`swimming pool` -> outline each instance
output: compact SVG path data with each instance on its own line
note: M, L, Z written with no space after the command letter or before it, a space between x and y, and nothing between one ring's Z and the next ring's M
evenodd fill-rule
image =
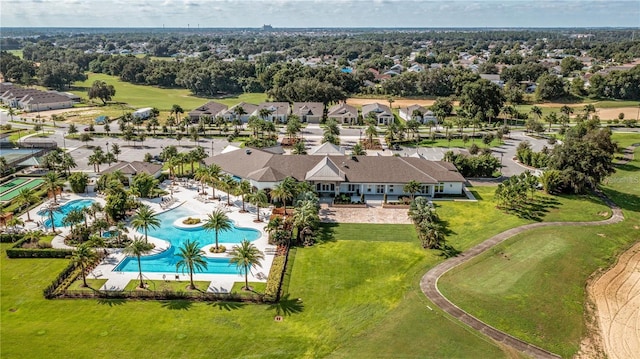
M142 272L176 273L176 263L180 260L176 253L181 246L188 240L193 240L197 242L200 248L215 243L215 232L209 232L201 228L193 228L187 229L175 227L173 223L179 218L197 215L186 207L180 207L164 212L158 215L161 225L156 229L149 229L148 235L168 241L171 245L166 251L153 255L141 257ZM237 227L233 226L233 230L219 233L219 243L223 243L228 246L239 243L244 239L251 241L258 239L261 235L260 231L254 229ZM238 270L235 265L229 265L229 258L210 258L205 258L208 267L204 271L196 273L217 274L239 274ZM133 272L138 272L137 257L127 257L115 267L114 271Z
M67 203L59 207L60 213L53 213L54 224L56 228L65 226L62 223L65 216L71 211L75 209L82 209L90 206L95 201L90 199L83 199L79 200L74 200ZM38 211L38 215L45 217L44 224L46 228L51 228L51 221L48 214L45 210Z

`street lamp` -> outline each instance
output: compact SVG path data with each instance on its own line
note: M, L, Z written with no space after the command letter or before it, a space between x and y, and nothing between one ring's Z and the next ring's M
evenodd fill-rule
M214 154L213 145L214 145L214 141L212 139L211 144L211 156L215 155Z
M501 151L500 156L501 154L500 165L501 165L500 168L500 174L502 178L502 174L503 160L503 154Z

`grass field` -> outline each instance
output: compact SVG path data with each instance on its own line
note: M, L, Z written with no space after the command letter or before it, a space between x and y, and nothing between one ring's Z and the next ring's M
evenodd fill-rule
M1 341L0 356L4 358L25 357L66 357L87 358L134 357L142 353L152 353L159 357L185 358L211 356L223 358L255 356L269 358L329 357L342 358L400 357L413 358L437 358L520 357L450 319L425 298L418 287L419 279L426 270L443 259L434 251L426 251L420 248L412 225L335 224L323 226L323 244L293 250L292 268L287 277L288 295L277 306L228 303L211 304L185 301L160 302L144 301L44 300L41 291L69 261L60 259L6 259L1 261ZM531 222L495 209L492 187L478 187L473 189L482 201L475 203L441 202L437 209L453 231L448 240L458 249L466 249L493 234L516 225ZM591 200L560 199L541 220L555 220L572 216L575 209L590 206L584 218L590 218L602 208ZM273 321L276 314L285 316L283 323ZM92 287L102 285L90 278Z
M443 276L440 282L440 290L456 304L490 324L520 338L567 357L571 357L577 352L581 338L587 333L582 319L585 296L585 282L592 273L613 263L618 254L640 238L640 187L629 183L639 183L640 169L639 152L638 148L635 153L636 160L626 165L618 166L617 171L606 183L603 189L624 211L626 219L622 223L600 227L562 227L541 229L527 232L510 239L501 245ZM626 135L615 135L616 139L627 141L634 137Z
M93 82L97 80L103 81L114 86L116 90L116 94L111 101L125 103L135 108L150 107L155 107L162 111L170 111L174 104L178 104L187 112L211 100L207 98L192 96L189 90L183 89L169 89L149 86L137 85L120 81L118 77L102 74L89 73L88 80L74 83L72 93L76 94L88 100L87 91ZM219 99L214 100L231 106L243 101L257 104L266 100L266 95L262 93L250 93L237 96ZM102 103L98 99L97 103Z

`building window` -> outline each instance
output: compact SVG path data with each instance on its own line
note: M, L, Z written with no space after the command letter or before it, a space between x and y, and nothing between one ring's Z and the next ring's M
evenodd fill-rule
M430 186L428 185L422 185L420 188L420 193L423 194L429 194L430 192Z
M354 184L349 184L347 187L347 192L356 192L358 187L358 185Z
M383 194L384 192L384 185L376 185L376 193L379 194Z
M436 193L443 193L444 191L444 183L439 183L436 187Z
M388 191L389 193L393 193L394 191L394 185L389 185L388 187Z

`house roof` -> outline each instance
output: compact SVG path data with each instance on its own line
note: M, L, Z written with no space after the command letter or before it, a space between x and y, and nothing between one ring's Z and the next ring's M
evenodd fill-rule
M324 109L324 105L319 102L293 102L293 114L300 116L322 116Z
M392 113L389 107L385 105L378 103L374 103L370 104L366 104L362 106L362 117L366 117L368 113L373 112L374 112L379 116L392 116Z
M325 142L325 143L312 147L307 153L310 155L344 155L345 153L344 149L330 142Z
M416 104L403 108L401 108L401 111L409 115L412 115L415 110L417 110L421 113L424 114L429 110L423 106Z
M126 175L134 175L138 173L145 173L150 175L154 175L162 169L162 165L139 161L135 161L131 162L122 161L102 171L105 173L112 173L116 171L119 171Z
M228 106L214 101L211 101L189 112L188 115L191 117L199 118L201 116L205 115L209 116L214 117L226 110L227 110Z
M358 110L354 107L350 105L344 104L338 104L331 107L328 112L328 117L357 117L358 113Z
M235 116L234 110L239 107L242 107L246 114L248 115L252 114L257 108L259 106L254 104L243 102L240 103L235 105L227 109L224 113L226 114L230 114Z
M70 102L71 99L58 93L54 92L40 92L38 93L27 94L21 98L19 102L23 104L45 104L65 102Z
M260 104L256 108L252 113L252 115L259 116L259 111L262 109L267 109L272 111L272 115L286 115L290 113L290 106L288 102L264 102Z
M243 151L235 151L217 155L204 160L206 165L217 164L226 172L240 177L259 181L274 182L281 181L289 175L299 181L345 181L357 183L405 183L411 180L415 180L421 183L436 183L446 181L461 182L466 181L451 163L436 161L430 161L420 158L415 158L388 156L381 157L373 156L329 156L297 155L293 156L272 154L258 149L250 149Z

